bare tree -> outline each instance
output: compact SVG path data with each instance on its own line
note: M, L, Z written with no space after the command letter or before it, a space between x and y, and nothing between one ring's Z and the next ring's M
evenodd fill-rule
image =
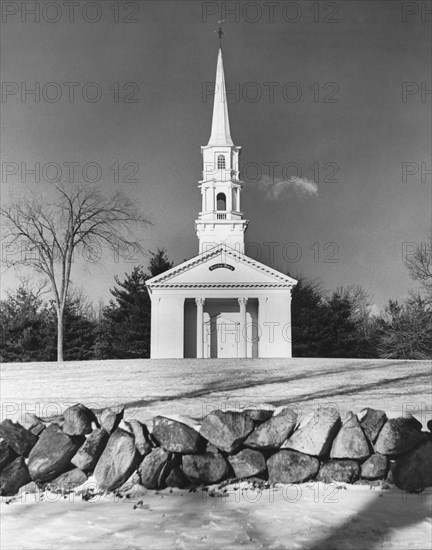
M432 293L432 232L428 243L426 242L421 243L417 248L415 252L407 257L406 262L410 277L414 280L419 282L423 288L428 293Z
M138 240L133 235L131 229L133 225L150 223L138 211L134 203L119 192L109 197L104 196L99 186L81 186L66 190L64 186L58 185L56 189L55 202L48 202L33 193L30 197L18 197L0 209L5 227L3 232L9 256L8 266L24 265L44 274L48 279L53 293L57 317L57 361L63 361L63 316L70 283L74 252L80 248L88 258L95 258L95 251L101 250L104 245L112 247L118 255L132 247L142 250Z

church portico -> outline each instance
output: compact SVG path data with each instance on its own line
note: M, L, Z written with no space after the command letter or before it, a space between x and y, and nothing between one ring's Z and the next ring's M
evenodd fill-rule
M195 222L195 228L199 243L199 255L147 281L152 305L151 334L151 358L232 358L291 357L291 290L297 284L295 280L245 255L245 233L249 223L241 210L241 193L244 185L239 178L239 156L241 148L233 144L230 133L222 54L219 49L217 65L211 137L207 145L201 148L203 160L203 178L198 184L201 194L201 209Z

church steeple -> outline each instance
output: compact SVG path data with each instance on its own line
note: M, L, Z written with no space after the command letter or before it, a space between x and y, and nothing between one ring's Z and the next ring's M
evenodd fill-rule
M233 142L231 138L227 101L225 81L222 52L222 48L219 49L216 74L213 112L211 136L207 146L217 146L222 145L229 146L233 146Z
M241 147L234 146L230 133L230 129L222 54L221 48L219 48L217 64L211 135L207 146L201 147L203 159L203 179L198 183L202 196L202 208L196 221L195 226L199 242L199 252L202 253L220 243L224 243L244 254L244 235L249 221L244 219L240 207L240 195L243 185L239 178L239 156Z

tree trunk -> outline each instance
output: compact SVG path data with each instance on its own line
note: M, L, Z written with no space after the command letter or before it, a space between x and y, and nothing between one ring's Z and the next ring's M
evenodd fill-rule
M59 362L63 361L63 311L61 310L57 310L57 361Z

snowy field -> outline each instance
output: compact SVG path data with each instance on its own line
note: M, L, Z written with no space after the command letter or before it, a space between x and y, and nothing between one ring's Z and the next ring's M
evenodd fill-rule
M128 500L108 496L87 502L74 495L63 499L53 495L24 495L18 499L1 499L1 548L80 549L196 548L379 549L432 549L431 489L418 495L408 495L396 489L385 490L364 485L348 486L307 483L302 485L259 490L249 486L229 486L226 492L210 496L206 493L177 490L147 491ZM412 412L425 425L432 416L432 362L322 359L294 359L288 360L162 360L110 361L72 363L2 364L2 418L20 420L27 411L45 417L61 414L68 405L81 402L93 408L122 405L126 407L126 417L149 421L154 414L181 414L191 416L199 422L204 414L215 408L241 409L246 406L270 406L291 405L302 417L311 414L332 414L335 408L343 415L349 410L356 412L367 406L383 409L393 417Z

